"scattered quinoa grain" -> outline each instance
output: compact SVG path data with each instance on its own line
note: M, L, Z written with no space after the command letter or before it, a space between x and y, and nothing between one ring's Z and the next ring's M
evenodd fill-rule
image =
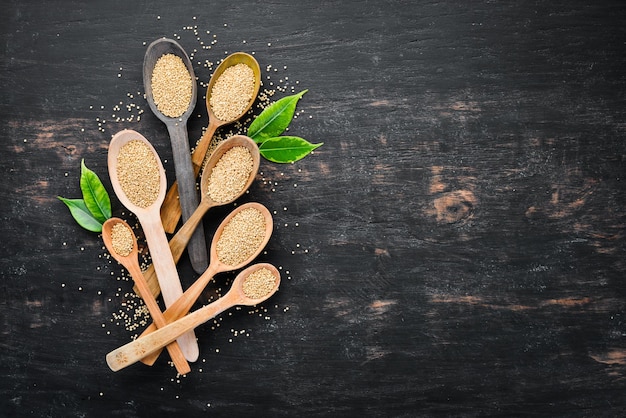
M235 215L231 219L225 226L217 242L216 247L217 256L220 261L226 265L233 266L240 264L253 255L265 238L265 220L263 214L255 208L246 208Z
M144 208L149 206L154 203L158 196L160 188L160 172L154 154L148 145L139 140L131 140L123 145L120 149L117 159L117 174L119 182L127 198L135 205Z
M131 230L123 223L119 222L114 225L111 230L111 243L114 251L120 256L125 257L129 255L132 251L134 243L133 234Z
M151 84L155 104L160 112L169 117L179 117L188 109L192 96L192 82L191 77L181 57L174 54L165 54L157 59L152 73Z
M246 296L253 299L259 299L264 297L270 293L274 287L276 282L276 279L273 273L267 268L262 268L252 273L244 280L243 287L243 291Z
M234 199L241 193L244 188L253 169L253 159L249 149L243 146L236 146L226 151L220 158L213 169L209 179L207 192L213 201L220 203L225 203Z
M255 79L253 70L246 64L240 63L233 66L226 68L222 74L216 80L212 88L209 103L213 112L218 119L224 121L232 121L245 110L248 105L253 98Z

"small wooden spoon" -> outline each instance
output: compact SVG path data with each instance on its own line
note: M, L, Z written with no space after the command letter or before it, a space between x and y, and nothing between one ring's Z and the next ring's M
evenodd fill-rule
M103 240L106 247L113 258L128 270L137 286L142 297L157 327L161 328L168 325L162 313L145 280L138 262L138 247L136 238L129 225L121 219L117 218L110 218L103 224L102 231ZM118 224L122 224L129 230L132 235L133 246L131 252L127 255L122 255L114 248L112 235L113 227ZM175 341L167 345L167 349L175 366L178 373L184 375L191 371L190 367L182 352L178 343Z
M260 156L258 147L252 139L246 136L240 135L235 135L221 142L211 155L203 171L200 184L201 196L201 200L199 206L169 242L170 249L174 258L175 262L178 262L190 238L204 215L210 208L231 203L241 196L250 186L254 180L258 171L260 160ZM247 181L244 187L239 194L228 201L224 202L216 202L211 198L207 192L211 175L213 169L224 153L236 146L241 146L245 147L250 151L253 161L253 168ZM158 283L154 272L154 268L151 266L143 273L151 289L155 291L154 296L158 295Z
M160 205L163 201L167 184L165 173L158 154L147 139L137 132L132 130L122 130L113 136L109 146L108 155L108 170L112 186L118 198L123 205L137 216L145 235L166 307L172 305L183 293L176 266L171 253L159 214ZM152 204L144 208L136 205L127 197L120 183L117 172L118 156L120 151L125 144L134 140L139 140L148 146L152 151L157 164L160 175L159 194ZM192 332L182 336L178 341L187 361L195 361L200 353L195 336Z
M186 126L188 119L196 105L197 93L196 80L191 62L183 48L175 41L165 38L161 38L151 43L146 50L143 66L143 73L144 87L148 103L153 112L167 127L170 137L176 176L180 196L179 205L182 209L183 222L187 220L198 206L198 197L196 187L196 175L192 166L189 141ZM180 117L170 117L162 113L158 108L155 102L152 87L152 75L155 65L159 58L166 54L173 54L181 58L184 63L191 78L192 94L187 110ZM198 273L203 272L208 265L208 258L204 228L197 228L189 244L188 252L193 269Z
M199 326L224 311L236 305L254 306L269 298L277 291L280 283L280 274L276 268L270 264L260 263L249 267L241 272L235 279L231 288L225 295L216 301L203 307L188 315L144 337L139 338L107 354L106 360L111 370L117 371L134 363L141 359L145 353L153 353L159 350L182 334ZM243 285L248 276L261 268L265 268L272 272L275 278L275 287L264 296L258 299L252 299L244 294Z
M203 135L191 155L191 160L196 178L199 173L203 164L209 146L215 132L218 127L234 122L243 116L250 108L257 97L260 86L261 73L259 64L254 57L243 52L238 52L232 54L225 58L217 68L212 76L207 88L206 99L206 105L209 118L209 124ZM241 63L248 65L253 71L255 79L255 84L252 98L245 110L233 119L225 121L218 119L214 114L210 104L211 93L215 83L227 68ZM181 208L178 199L179 192L177 183L174 183L167 194L161 210L161 215L164 228L168 233L173 233L177 225L181 215Z
M210 256L210 264L206 271L185 291L183 295L172 304L164 313L167 322L169 323L187 314L208 283L217 273L236 270L244 267L257 257L263 249L269 240L273 229L273 222L272 217L268 209L260 203L252 202L240 206L229 214L218 227L211 243ZM233 217L247 208L255 208L261 212L265 220L265 235L263 240L253 254L245 260L236 265L226 265L219 260L217 253L217 243L221 236L224 229ZM159 356L160 351L142 359L142 362L148 365L152 365ZM142 336L155 331L156 327L153 323L143 331Z

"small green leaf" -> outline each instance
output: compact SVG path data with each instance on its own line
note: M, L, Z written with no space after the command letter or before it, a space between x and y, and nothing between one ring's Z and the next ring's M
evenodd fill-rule
M285 97L273 103L262 111L252 122L248 129L247 135L260 145L267 139L279 136L284 132L289 125L293 117L298 100L309 90L304 90L297 94Z
M83 159L81 162L81 169L80 186L82 191L84 203L93 217L102 223L111 217L111 205L109 196L105 188L96 173L86 167Z
M315 149L324 144L323 143L313 144L302 138L294 136L280 136L278 137L270 138L264 141L259 148L260 154L265 158L270 161L278 163L289 163L297 161L303 158Z
M87 207L83 199L68 199L58 196L58 199L65 203L69 209L73 217L81 227L93 232L102 232L102 223L93 216Z

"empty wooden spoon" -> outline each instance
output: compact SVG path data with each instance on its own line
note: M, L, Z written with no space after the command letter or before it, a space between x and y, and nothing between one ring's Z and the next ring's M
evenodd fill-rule
M172 305L183 293L178 274L159 215L159 209L164 197L167 184L165 173L157 152L146 138L134 130L122 130L113 136L109 146L108 155L108 170L112 186L120 202L138 218L144 232L166 307ZM178 341L187 361L195 361L199 354L198 346L195 336L192 332L182 336ZM143 195L148 195L149 199L144 202ZM156 177L158 184L153 184ZM129 197L126 192L133 193Z
M201 199L200 203L195 211L171 239L169 245L175 262L178 262L190 238L204 215L210 208L231 203L241 196L250 186L254 180L258 171L260 160L260 156L258 147L252 139L246 136L240 135L235 135L221 142L211 155L204 168L200 183ZM247 180L242 189L236 194L233 193L228 200L217 202L207 193L213 170L223 155L235 147L245 147L249 151L252 158L252 167ZM154 292L153 294L158 295L158 283L154 273L154 269L151 265L144 273L146 279L150 287Z
M205 159L208 148L215 132L218 127L231 123L239 119L249 110L257 96L260 86L260 78L261 76L259 64L253 56L243 52L236 52L225 58L217 68L212 76L207 88L206 97L206 104L209 120L209 124L203 135L193 151L191 155L191 159L195 175L197 178ZM215 83L224 72L228 68L241 63L245 64L252 69L254 76L254 89L250 100L247 107L237 116L229 120L221 120L215 116L210 104L211 96ZM179 193L177 183L174 183L167 194L161 210L161 215L164 228L168 233L173 233L177 225L181 215L181 209L178 197Z
M277 269L270 264L260 263L249 267L241 272L235 279L230 289L224 296L212 303L204 306L196 311L161 328L149 335L141 337L107 354L106 360L111 370L117 371L134 363L141 359L145 353L153 353L159 350L182 334L189 331L206 322L220 313L234 306L240 305L251 306L257 305L272 296L278 289L280 282L280 275ZM265 268L274 278L273 285L268 283L261 296L251 297L244 287L253 274L261 271Z
M230 213L222 222L218 227L212 241L210 251L210 264L206 271L185 291L183 295L172 304L164 313L167 322L169 323L187 314L208 283L217 273L236 270L242 268L247 265L259 255L269 240L273 229L273 222L272 217L268 209L260 203L252 202L240 206ZM264 235L261 241L253 248L249 248L248 256L235 264L230 265L221 261L218 252L218 246L225 229L229 224L233 218L250 208L254 208L260 212L264 220ZM141 360L146 364L150 365L154 363L158 357L160 350ZM155 331L156 327L152 324L143 331L142 336Z
M124 220L117 218L110 218L103 224L102 231L103 241L111 256L127 269L136 284L143 299L157 327L161 328L168 324L167 323L160 309L145 280L139 265L137 240L130 226ZM182 352L178 343L175 341L167 345L167 349L175 366L178 373L183 375L190 372L190 367ZM120 237L121 235L124 246L120 250ZM116 228L123 228L120 230Z
M196 174L193 168L190 153L190 148L186 124L196 104L197 94L196 80L191 62L183 48L175 41L165 38L161 38L151 43L145 53L143 68L144 87L148 103L153 112L167 127L170 137L179 195L180 199L176 199L182 209L183 222L187 220L198 206L198 197L196 187ZM169 116L163 113L156 102L153 89L153 72L160 58L167 54L172 54L181 58L190 77L191 89L191 95L186 110L180 115ZM188 252L193 269L199 273L203 272L208 265L208 256L203 228L197 228L188 246ZM171 83L184 82L188 80L176 80L175 72L171 76Z

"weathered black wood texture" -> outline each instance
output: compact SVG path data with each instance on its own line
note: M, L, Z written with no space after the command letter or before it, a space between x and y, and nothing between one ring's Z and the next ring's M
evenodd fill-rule
M619 1L490 2L427 1L238 1L95 1L3 2L0 17L0 213L1 257L0 266L0 415L5 416L326 416L623 416L626 411L626 210L625 163L626 133L626 7ZM80 159L99 175L112 194L106 168L107 143L118 129L133 128L152 139L170 175L174 172L166 129L149 111L142 94L141 64L147 43L161 36L174 37L192 54L201 93L211 74L205 64L238 50L255 53L269 82L297 90L308 88L289 133L325 144L315 154L293 165L261 164L262 173L244 200L259 201L275 212L276 230L262 259L281 267L284 281L278 294L257 313L237 309L196 330L202 355L188 376L179 378L163 356L152 369L138 364L114 374L105 365L104 354L129 340L133 334L112 317L127 306L131 282L117 279L124 271L107 259L100 237L79 228L56 196L79 197ZM208 120L202 93L188 129L190 140L198 139ZM204 223L208 237L230 208L211 210ZM223 274L207 289L204 302L231 278ZM187 262L179 266L185 287L196 277ZM114 213L131 220L114 197Z

